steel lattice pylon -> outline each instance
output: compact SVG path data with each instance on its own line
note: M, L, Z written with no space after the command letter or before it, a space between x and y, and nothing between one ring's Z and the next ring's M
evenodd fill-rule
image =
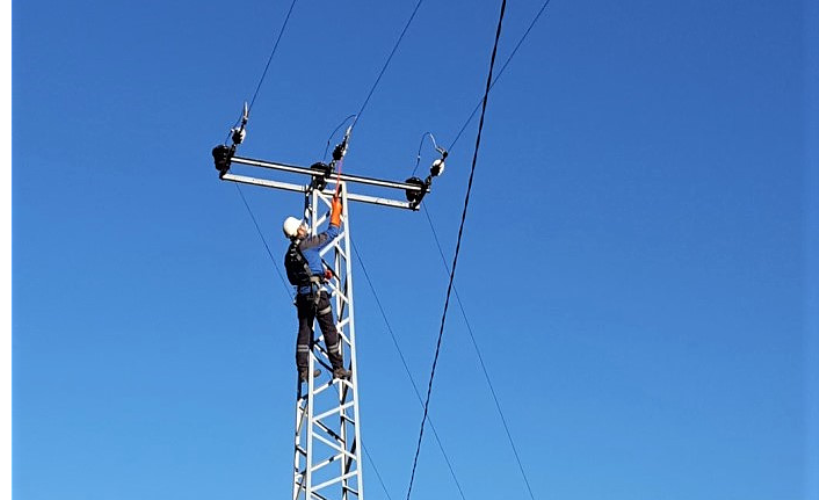
M241 127L232 129L233 146L220 145L211 150L220 180L302 193L305 197L305 221L309 221L312 234L327 221L334 195L340 196L343 208L339 235L319 252L334 274L326 285L334 303L334 314L343 356L351 375L349 380L332 378L332 368L322 336L317 337L314 324L309 360L308 381L298 384L296 404L292 500L363 500L362 453L359 413L351 252L349 201L416 211L426 194L430 192L433 178L443 173L447 151L435 146L441 157L433 162L427 178L410 177L404 183L341 173L341 166L352 126L347 131L343 140L333 151L333 160L330 164L316 163L310 168L236 156L236 148L243 140L247 114L246 105ZM259 168L291 175L309 176L310 184L299 184L238 174L231 171L234 166ZM372 190L398 190L404 193L406 201L374 194L348 193L346 186L348 182ZM315 372L321 366L324 373L316 377Z
M322 258L332 266L334 276L327 284L334 306L336 324L345 362L352 375L349 380L332 378L332 370L323 338L314 326L307 383L299 384L296 408L294 460L293 500L305 500L337 498L342 500L363 499L363 489L358 400L354 310L349 218L346 191L342 182L340 193L343 209L339 235L322 250ZM311 189L307 194L305 220L309 220L312 234L327 220L328 214L325 208L331 207L332 195ZM313 377L314 373L320 366L330 377ZM332 254L332 260L327 258L327 254Z

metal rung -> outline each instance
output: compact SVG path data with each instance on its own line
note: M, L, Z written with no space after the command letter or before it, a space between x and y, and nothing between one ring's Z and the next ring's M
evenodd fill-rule
M349 459L354 460L355 456L351 454L342 447L338 446L337 444L330 441L318 435L315 435L314 438L319 440L329 447L331 447L339 453L335 457L340 457L345 454ZM318 467L313 467L310 471L314 471L318 469Z
M319 386L314 389L314 392L316 396L333 386L332 381L323 384Z
M324 496L319 494L314 491L312 494L312 496L319 499L320 500L328 500L328 498Z
M348 473L341 476L325 482L320 484L321 485L314 486L314 490L319 490L326 487L331 485L337 483L354 476L357 474L357 470L352 472Z
M315 464L317 465L310 470L313 472L315 472L326 466L331 464L335 462L341 458L343 454L338 454L334 455L324 461L317 464Z
M335 439L340 442L343 442L343 440L337 433L322 422L315 422L316 425L320 427L322 431L323 431L334 439Z
M335 414L342 412L352 406L352 403L350 402L335 408L320 415L314 417L314 422L323 420L329 416Z

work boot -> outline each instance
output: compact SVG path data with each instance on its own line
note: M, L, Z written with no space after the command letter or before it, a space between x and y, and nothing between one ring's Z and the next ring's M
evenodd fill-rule
M300 369L299 372L299 378L300 382L307 382L308 380L308 376L309 372L308 369ZM315 369L313 373L314 378L320 377L321 371L317 369Z
M352 372L342 367L337 367L339 368L334 368L333 373L333 378L344 379L350 379L352 374Z

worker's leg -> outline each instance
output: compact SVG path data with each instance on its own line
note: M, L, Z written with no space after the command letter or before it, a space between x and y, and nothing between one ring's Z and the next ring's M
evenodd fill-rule
M296 299L296 305L298 313L298 320L299 324L296 351L296 362L299 372L306 372L309 367L309 355L312 338L312 331L315 315L313 302L311 297L299 294Z
M342 345L337 331L335 325L332 309L327 292L321 292L321 296L318 304L317 319L323 335L325 343L331 363L334 369L343 368Z

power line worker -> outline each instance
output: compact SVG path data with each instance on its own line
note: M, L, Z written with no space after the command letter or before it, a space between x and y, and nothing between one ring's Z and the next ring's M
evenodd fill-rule
M298 330L296 352L296 363L300 381L304 382L308 379L310 349L313 336L313 324L317 319L323 335L329 358L332 365L334 378L350 378L351 372L344 368L342 346L335 324L329 296L323 285L333 275L329 269L325 269L319 252L338 236L341 221L342 203L338 197L333 197L329 228L316 236L308 236L308 228L304 222L294 217L288 217L283 224L283 232L291 241L285 256L285 267L290 283L295 286L297 293L295 302L299 326Z

